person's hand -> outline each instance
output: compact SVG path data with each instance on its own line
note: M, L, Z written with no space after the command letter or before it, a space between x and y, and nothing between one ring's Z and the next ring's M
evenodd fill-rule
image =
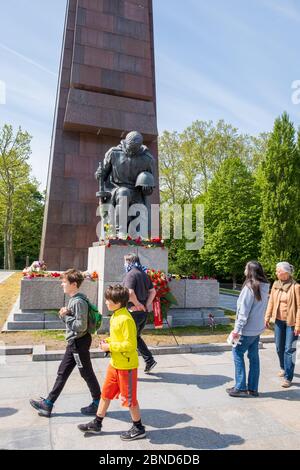
M240 334L233 331L232 334L232 338L237 340L238 339L240 338Z
M148 303L147 302L146 307L147 312L152 312L153 310L153 303Z
M135 305L132 309L132 311L141 311L145 312L146 311L146 307L143 304L139 303Z
M101 341L100 344L100 349L104 352L108 352L110 351L110 347L108 343L104 340L105 341Z
M270 328L270 324L269 321L265 321L265 326L268 330Z
M59 312L59 315L61 318L65 316L69 313L69 311L67 307L62 307Z
M295 329L294 331L294 335L297 336L299 336L300 334L300 329Z

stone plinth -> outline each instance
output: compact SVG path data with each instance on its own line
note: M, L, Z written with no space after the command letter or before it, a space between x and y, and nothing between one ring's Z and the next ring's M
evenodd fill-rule
M64 304L64 293L61 284L61 280L42 278L30 279L23 279L21 282L20 308L22 311L45 310L49 310L61 308Z
M7 322L6 329L9 331L32 330L42 330L46 329L53 330L65 330L65 325L58 315L58 310L63 306L68 304L69 296L65 295L61 286L61 280L45 278L31 279L33 280L25 279L21 280L21 292L20 299L13 308ZM89 299L93 303L97 305L98 301L98 282L85 280L80 288L80 292L84 293Z
M209 325L209 316L211 313L214 317L216 324L229 324L230 322L229 318L225 317L223 311L218 309L219 299L219 283L215 280L186 280L172 280L170 283L170 287L171 291L177 300L178 304L174 306L172 306L168 314L168 318L173 327L180 326L205 326Z
M65 295L60 280L45 278L37 278L32 280L24 279L21 282L20 311L26 312L56 310L67 304L69 300L69 296ZM97 303L98 295L98 283L86 279L79 290L88 297L92 303Z
M209 308L217 308L219 300L219 283L215 280L195 280L189 279L175 280L173 279L170 283L170 289L178 301L178 305L172 308L185 308L190 309Z
M137 254L140 258L142 264L149 268L166 272L168 272L168 250L161 248L147 248L135 246L121 246L113 245L109 248L106 246L94 246L89 249L88 266L88 270L91 272L96 271L99 277L98 298L98 306L104 317L103 322L102 329L107 329L108 325L108 311L105 304L104 293L107 286L122 283L124 276L124 256L130 253Z

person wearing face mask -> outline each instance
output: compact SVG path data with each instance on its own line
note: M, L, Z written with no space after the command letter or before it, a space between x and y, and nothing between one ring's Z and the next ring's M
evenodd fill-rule
M146 324L148 312L152 312L152 304L156 294L155 289L149 276L147 275L145 267L141 265L139 257L134 254L125 255L124 261L125 275L122 285L128 289L130 295L128 308L136 324L137 330L137 338L138 350L142 356L145 362L145 367L144 372L149 373L157 364L147 346L141 336Z
M269 327L270 322L275 323L275 334L276 348L281 369L278 375L283 378L282 387L289 388L292 384L294 373L296 358L296 346L300 330L300 286L293 278L294 267L287 262L279 262L276 267L276 275L278 279L273 285L265 318L266 327Z

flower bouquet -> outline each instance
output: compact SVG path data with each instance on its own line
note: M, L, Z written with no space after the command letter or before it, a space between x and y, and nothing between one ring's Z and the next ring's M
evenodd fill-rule
M171 293L169 285L169 278L165 273L161 271L156 271L150 268L147 272L151 280L156 291L156 296L153 302L153 306L154 322L155 328L163 328L163 317L166 317L168 311L171 305L177 305L177 301L173 294Z
M100 239L100 246L106 245L109 248L114 245L122 246L126 247L131 246L140 246L146 248L152 248L156 247L165 248L164 241L160 238L154 238L148 239L140 237L134 238L128 235L121 236L117 236L114 227L110 224L104 224L104 238Z
M89 280L93 282L96 282L98 279L98 273L95 271L91 273L90 273L87 271L82 273L84 277L84 279Z
M45 278L59 278L61 277L61 273L55 272L51 272L47 271L47 267L44 261L34 261L30 267L24 269L23 271L23 275L24 279Z

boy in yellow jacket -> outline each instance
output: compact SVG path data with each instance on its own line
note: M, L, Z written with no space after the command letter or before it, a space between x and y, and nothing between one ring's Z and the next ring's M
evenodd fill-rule
M110 337L101 342L100 349L105 352L110 352L111 358L102 390L101 399L95 420L87 424L79 425L78 428L84 433L100 435L102 428L102 422L110 405L111 400L121 397L122 406L129 408L133 424L130 430L121 434L121 439L125 441L130 441L146 437L145 428L142 424L139 406L137 399L137 374L138 364L137 341L137 334L135 322L126 307L129 300L129 290L119 285L108 287L105 292L105 299L108 310L113 313L110 322Z

